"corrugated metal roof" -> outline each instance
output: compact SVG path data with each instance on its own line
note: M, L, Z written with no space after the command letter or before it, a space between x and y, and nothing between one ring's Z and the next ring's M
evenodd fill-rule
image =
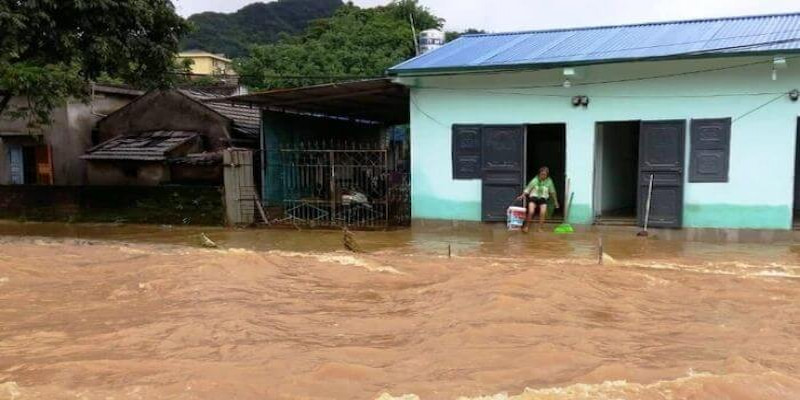
M194 132L174 131L154 131L132 136L124 136L113 138L90 149L80 158L88 160L125 160L148 161L165 161L171 151L190 141L198 139L199 134Z
M455 69L486 69L586 64L647 59L697 57L717 55L745 54L800 51L800 13L737 17L613 26L475 35L465 35L440 48L407 61L389 69L389 74L401 74L405 72L430 72Z

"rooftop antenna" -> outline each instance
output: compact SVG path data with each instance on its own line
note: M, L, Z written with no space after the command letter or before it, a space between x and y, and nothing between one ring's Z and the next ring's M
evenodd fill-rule
M415 47L415 55L418 56L420 51L419 49L419 45L414 23L413 14L409 12L409 18L411 25L412 32L414 45Z

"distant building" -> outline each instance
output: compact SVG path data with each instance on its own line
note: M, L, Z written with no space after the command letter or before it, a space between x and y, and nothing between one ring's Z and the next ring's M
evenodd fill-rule
M87 150L81 158L88 162L87 171L89 185L119 185L152 186L164 184L222 184L222 150L233 147L257 148L260 125L260 110L246 106L227 103L220 98L208 95L197 97L192 92L177 90L155 90L144 95L98 122L97 127L97 145Z
M50 116L52 121L49 125L34 129L28 128L28 119L11 119L8 110L0 116L0 185L82 185L86 183L86 164L80 157L92 144L93 128L98 120L128 104L144 92L125 87L102 85L95 85L88 103L75 99L71 99L53 110ZM16 97L11 100L10 109L27 106L27 99L20 97Z
M236 74L232 67L232 60L227 58L222 54L216 54L200 50L190 50L179 53L177 58L179 62L186 60L191 60L191 73L197 75L234 75Z
M441 31L433 29L429 29L421 32L419 36L419 41L420 53L423 54L428 52L439 48L443 46L445 42L445 34Z

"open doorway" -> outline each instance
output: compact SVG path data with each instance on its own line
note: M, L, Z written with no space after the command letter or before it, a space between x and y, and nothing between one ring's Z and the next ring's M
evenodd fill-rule
M640 121L597 122L596 132L594 203L595 222L599 224L608 224L631 225L636 224L637 210L637 182L639 162Z
M549 168L551 177L556 188L559 201L562 207L552 212L551 216L559 217L563 216L563 210L570 194L565 193L566 169L566 124L537 124L535 125L526 125L526 166L525 183L529 182L538 172L540 167L545 166Z

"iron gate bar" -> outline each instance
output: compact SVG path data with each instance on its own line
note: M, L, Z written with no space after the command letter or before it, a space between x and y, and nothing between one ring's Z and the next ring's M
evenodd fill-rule
M276 222L289 222L302 225L365 228L387 228L392 225L407 225L410 221L410 212L408 190L408 179L389 167L388 149L378 147L366 149L338 149L324 148L317 143L300 143L298 148L281 149L284 218Z

